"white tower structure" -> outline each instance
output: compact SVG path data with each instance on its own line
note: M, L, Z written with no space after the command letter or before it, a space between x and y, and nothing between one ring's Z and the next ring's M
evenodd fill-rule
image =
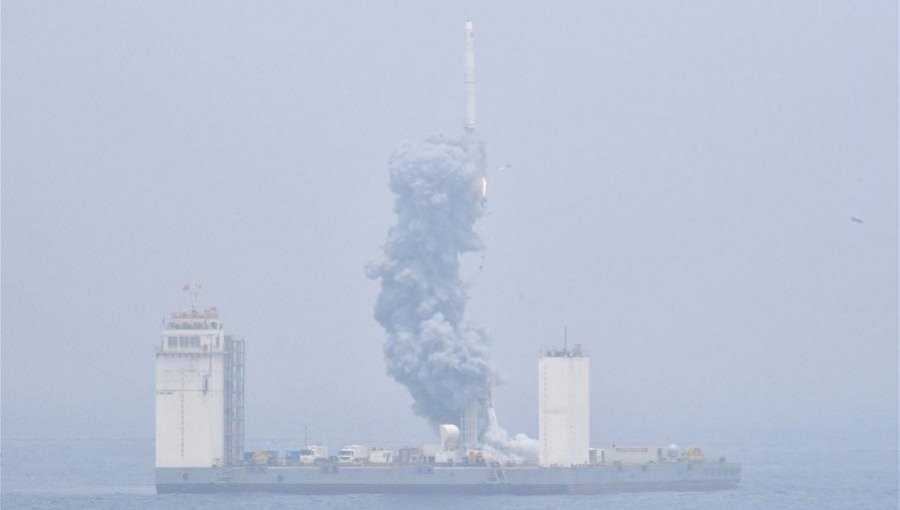
M156 467L207 467L240 464L243 453L244 421L243 417L244 355L243 338L226 334L216 308L201 311L197 309L195 296L194 305L188 310L172 314L165 323L161 341L156 350L156 395L155 450ZM184 288L196 295L199 285L189 285Z
M492 408L490 386L490 382L488 381L483 392L470 402L461 413L460 420L460 436L459 447L463 450L481 448L481 434L488 425L488 410Z
M542 354L539 360L539 425L540 463L541 467L583 465L589 463L589 358L581 352L580 346L576 345L574 349L551 350Z

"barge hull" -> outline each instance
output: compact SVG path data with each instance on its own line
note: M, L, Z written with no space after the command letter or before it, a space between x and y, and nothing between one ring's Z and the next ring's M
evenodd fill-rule
M355 494L359 493L404 494L518 494L525 495L548 494L585 494L658 491L705 491L729 489L739 484L741 467L735 463L697 464L674 463L642 466L600 466L565 468L510 467L504 468L478 467L427 467L419 466L363 467L316 466L304 467L266 467L252 466L225 468L156 468L156 485L158 493L267 492L304 494Z

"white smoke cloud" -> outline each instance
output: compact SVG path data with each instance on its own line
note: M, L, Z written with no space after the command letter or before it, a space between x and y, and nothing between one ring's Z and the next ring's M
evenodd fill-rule
M390 187L395 195L396 224L389 230L382 261L366 268L369 278L381 280L381 290L375 306L375 317L388 333L384 348L387 373L407 387L414 400L413 410L434 424L457 423L463 409L484 391L491 376L489 339L484 330L464 320L467 295L459 275L461 254L484 249L474 229L475 223L483 214L484 145L470 133L460 138L432 137L419 144L405 144L390 157ZM491 407L488 426L481 433L481 440L494 459L505 461L537 461L539 442L522 434L511 437L498 423Z
M509 461L516 462L537 462L539 458L539 450L540 446L538 441L524 434L520 433L510 437L507 431L499 426L494 409L490 408L488 412L488 426L482 433L481 439L485 448L491 452L496 460L503 462Z

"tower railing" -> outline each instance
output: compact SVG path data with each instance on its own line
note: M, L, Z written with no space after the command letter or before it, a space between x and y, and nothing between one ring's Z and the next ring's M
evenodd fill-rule
M242 463L244 444L244 343L243 338L233 335L226 335L225 339L224 374L224 419L225 465L236 465Z

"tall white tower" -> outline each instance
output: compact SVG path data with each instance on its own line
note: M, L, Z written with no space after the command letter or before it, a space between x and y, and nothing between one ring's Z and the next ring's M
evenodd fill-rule
M578 345L573 349L551 350L542 354L539 360L539 423L540 465L544 467L557 466L564 467L587 464L589 460L589 358L582 353Z
M207 467L239 464L243 454L244 421L243 416L243 338L225 334L216 308L198 311L195 303L190 310L174 313L165 323L161 341L156 350L156 396L155 451L156 467Z

